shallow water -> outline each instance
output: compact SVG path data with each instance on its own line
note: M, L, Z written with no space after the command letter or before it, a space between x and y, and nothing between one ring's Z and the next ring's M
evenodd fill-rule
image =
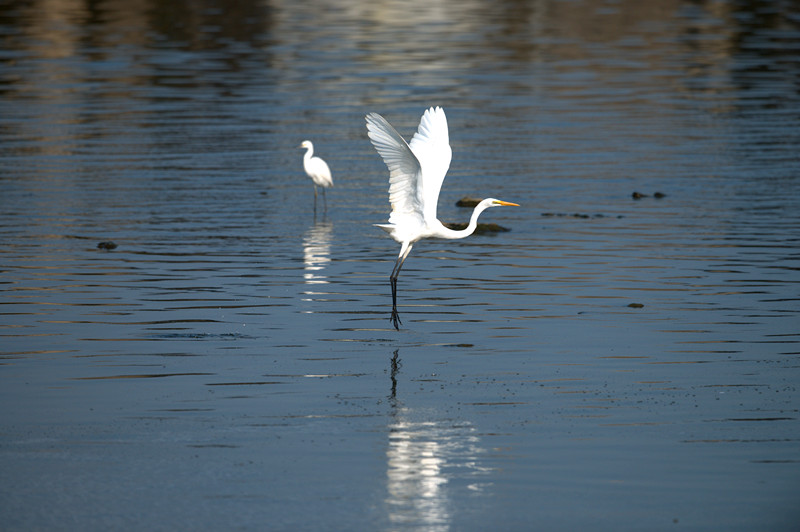
M160 3L0 2L0 290L0 398L0 508L4 529L504 530L797 530L800 481L800 245L800 13L792 2L586 2L305 3L207 2L166 7ZM391 328L388 276L400 247L375 226L388 218L387 171L366 137L363 116L379 111L408 138L430 104L446 108L454 156L438 209L444 221L465 221L470 213L454 204L462 196L494 196L523 206L490 210L481 217L511 231L417 244L398 281L402 330ZM308 137L332 167L335 185L316 205L297 145Z

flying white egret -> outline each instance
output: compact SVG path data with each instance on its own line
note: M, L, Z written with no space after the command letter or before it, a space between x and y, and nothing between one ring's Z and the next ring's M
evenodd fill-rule
M329 167L325 161L319 157L313 157L314 148L311 141L305 139L299 147L307 150L304 156L303 161L304 170L314 183L315 201L316 208L317 190L317 186L322 187L325 206L327 206L325 193L325 189L333 186L333 182L331 172Z
M392 208L388 224L374 224L390 234L392 238L401 244L400 252L390 277L392 292L392 305L391 322L398 331L400 322L396 301L397 278L404 262L416 242L424 238L460 239L469 236L475 231L479 215L487 208L501 206L520 206L512 203L492 198L483 199L474 209L468 226L462 230L453 230L446 227L437 219L437 206L439 193L451 160L447 120L443 108L431 107L424 112L417 131L409 143L379 114L371 113L366 116L368 136L390 171L389 197Z

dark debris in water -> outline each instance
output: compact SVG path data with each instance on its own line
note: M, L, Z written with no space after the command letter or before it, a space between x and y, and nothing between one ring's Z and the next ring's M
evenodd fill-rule
M214 373L200 372L184 372L182 373L166 373L144 374L128 374L104 376L78 377L73 378L72 380L101 380L124 379L149 379L170 377L183 376L205 376L214 375Z
M568 217L582 219L602 218L606 218L607 216L603 214L596 214L572 213L558 213L546 212L541 214L541 216L546 217ZM617 218L624 218L620 214Z
M507 228L494 223L478 223L474 234L481 234L511 231ZM466 228L468 223L442 223L448 228L454 230L462 230Z
M644 306L643 304L639 303L631 303L627 306L630 308L643 308Z
M636 191L634 191L631 195L631 197L635 200L637 200L649 197L651 197L647 194L646 194ZM656 192L652 195L656 199L661 199L665 197L667 195L661 192Z
M109 251L114 249L118 247L116 243L112 241L102 241L97 244L97 248Z

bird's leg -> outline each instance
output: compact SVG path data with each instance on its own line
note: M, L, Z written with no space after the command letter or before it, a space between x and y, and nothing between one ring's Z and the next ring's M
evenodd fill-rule
M318 186L314 185L314 211L316 214L317 202L317 187Z
M326 190L323 186L323 191L324 209L326 213L327 211L327 205L326 194Z
M390 319L392 323L396 330L399 330L399 325L403 323L400 320L396 305L397 279L396 277L391 277L390 282L392 290L392 310Z
M402 324L397 309L397 279L401 268L406 258L410 253L412 245L404 243L401 248L401 251L390 276L390 283L392 291L392 306L391 321L396 330L399 330L399 325Z

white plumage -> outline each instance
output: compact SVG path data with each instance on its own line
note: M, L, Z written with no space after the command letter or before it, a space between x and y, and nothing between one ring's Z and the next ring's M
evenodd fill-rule
M451 161L452 154L446 117L442 107L431 107L424 112L417 130L409 143L379 114L371 113L366 116L368 135L373 145L388 167L390 174L389 198L392 208L388 224L375 224L387 232L402 246L390 278L393 303L391 319L395 328L399 329L400 321L396 306L396 283L399 272L414 243L423 238L459 239L471 235L477 226L478 216L489 207L519 205L491 198L483 200L474 208L468 227L459 231L448 229L437 218L437 206L440 190Z
M317 195L317 186L322 187L324 199L326 205L325 189L333 186L333 182L331 172L329 167L325 161L319 157L313 156L314 148L311 141L305 139L299 147L307 150L304 156L303 161L304 170L314 183L315 199L315 206Z

